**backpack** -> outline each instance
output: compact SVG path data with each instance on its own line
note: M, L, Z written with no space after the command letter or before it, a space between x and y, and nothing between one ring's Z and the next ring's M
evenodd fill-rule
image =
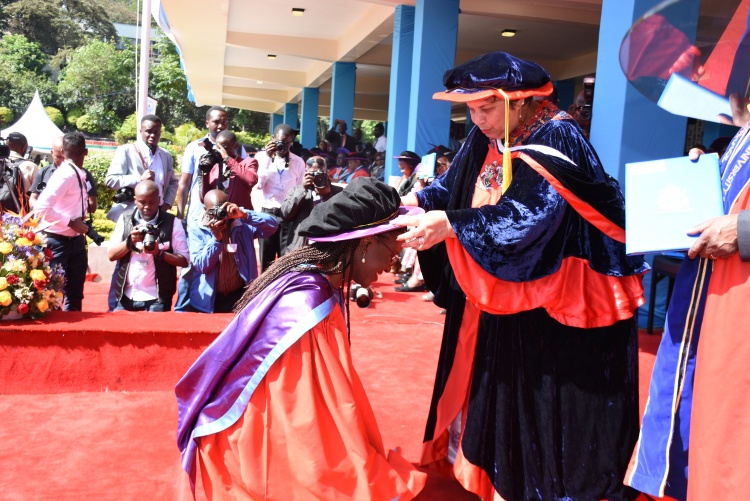
M23 180L20 168L20 164L27 160L23 159L7 159L5 162L5 167L0 177L0 209L3 211L11 211L20 214L28 209L28 198L23 188Z

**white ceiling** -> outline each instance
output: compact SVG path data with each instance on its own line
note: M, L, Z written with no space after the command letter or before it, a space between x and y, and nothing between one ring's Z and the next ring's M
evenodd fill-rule
M173 36L180 48L187 77L198 105L222 105L272 113L281 111L286 102L300 102L302 87L320 87L320 116L329 114L331 66L334 61L357 62L357 78L354 118L386 120L387 114L394 7L400 4L414 4L414 0L214 0L209 10L203 0L160 0ZM486 52L503 51L543 64L554 80L580 76L595 71L602 0L461 0L457 44L456 64ZM499 35L504 28L518 30L515 38L506 38ZM293 6L306 9L303 17L295 17L290 14ZM277 54L276 60L268 60L267 54Z

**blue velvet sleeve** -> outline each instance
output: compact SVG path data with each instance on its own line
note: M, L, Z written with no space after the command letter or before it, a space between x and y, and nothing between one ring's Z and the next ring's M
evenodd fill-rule
M462 246L485 270L498 278L509 281L524 281L545 272L537 268L544 258L544 268L559 268L561 254L558 248L547 257L544 252L547 245L555 236L563 221L568 204L546 180L520 160L516 160L513 182L498 204L480 207L446 211L447 216Z

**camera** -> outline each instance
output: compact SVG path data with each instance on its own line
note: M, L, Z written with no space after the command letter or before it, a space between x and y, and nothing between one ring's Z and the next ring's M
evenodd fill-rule
M592 109L594 94L595 77L590 76L588 77L584 77L583 82L583 92L584 104L581 108L579 114L580 120L587 122L592 120Z
M98 233L93 226L93 217L89 214L89 220L84 222L88 228L86 235L88 237L99 247L104 242L105 238Z
M119 189L113 197L113 203L124 203L126 204L134 200L134 188L130 187L125 187Z
M313 186L316 188L321 188L321 189L326 187L328 182L328 177L326 173L321 171L315 171L311 173L313 177Z
M0 159L5 159L9 158L10 154L10 148L7 144L7 140L4 138L0 137Z
M147 223L142 223L134 228L134 230L139 232L143 235L143 239L142 244L144 249L150 252L156 249L159 233L159 229L157 226Z
M207 210L206 212L209 216L215 222L223 221L228 219L229 215L228 211L224 205L220 206L215 206Z
M221 153L217 150L208 138L206 138L199 144L208 151L200 157L198 167L204 171L209 171L216 164L221 164L223 160Z
M352 283L350 289L350 300L355 301L358 307L362 308L366 308L370 305L373 295L371 290L356 283Z
M285 151L286 149L286 144L284 141L280 140L274 140L276 141L272 141L272 143L275 147L277 151Z

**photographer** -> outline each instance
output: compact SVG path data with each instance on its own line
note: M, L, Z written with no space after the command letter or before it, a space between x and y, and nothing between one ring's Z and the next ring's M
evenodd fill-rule
M273 215L244 210L235 204L227 202L227 195L219 190L210 190L204 197L204 210L200 215L199 224L190 226L188 231L191 254L191 263L194 275L190 290L190 307L195 311L210 313L231 312L235 304L241 297L247 285L258 276L256 258L253 239L267 237L277 231L278 223Z
M35 213L52 224L44 231L47 239L47 246L52 253L51 266L60 265L65 272L66 278L64 289L64 311L81 311L85 278L88 264L85 235L89 232L89 227L86 223L87 207L86 201L89 184L81 167L88 152L83 134L79 132L65 134L63 141L63 152L65 160L50 179L46 187L40 195L35 205Z
M310 214L314 206L326 200L343 190L342 186L331 185L328 176L328 170L324 157L315 156L308 159L302 185L293 187L280 207L280 215L284 222L288 223L289 239L286 246L285 253L287 253L304 246L306 242L305 237L298 235L298 227Z
M29 191L29 205L31 209L34 209L37 199L44 189L57 168L62 164L65 158L63 152L63 136L58 136L52 140L51 147L51 155L52 163L44 167L36 173L34 180ZM89 214L93 214L97 208L97 204L98 192L96 180L87 169L83 168L88 184L88 210Z
M201 183L200 200L204 201L205 194L214 189L218 189L226 193L228 201L248 210L253 210L250 194L251 190L258 182L258 161L251 157L242 158L239 153L240 146L234 133L228 130L222 130L216 137L216 145L201 157L199 161L200 176L199 181Z
M305 162L298 156L290 152L289 148L293 143L296 132L288 124L279 124L274 131L273 140L267 144L264 151L257 153L255 158L258 162L258 183L256 187L262 200L260 211L275 216L279 225L278 231L269 238L263 238L259 240L259 246L260 258L263 272L274 261L276 257L284 254L289 232L287 225L280 217L280 207L293 187L302 185L305 172Z
M140 128L138 140L133 144L129 144L118 147L107 172L105 183L108 187L119 191L115 199L115 203L106 218L116 222L119 215L133 206L132 194L131 190L141 181L154 181L158 186L160 198L160 203L164 211L169 210L173 204L178 190L178 180L174 172L173 159L171 154L158 146L162 130L161 119L155 115L147 115L142 118Z
M118 261L114 284L115 296L118 302L115 310L162 312L171 310L172 299L176 291L177 267L187 267L189 254L184 230L181 224L175 224L175 216L166 212L160 206L159 187L154 181L146 180L136 184L134 192L134 207L124 212L120 217L111 238L108 256L111 261Z

